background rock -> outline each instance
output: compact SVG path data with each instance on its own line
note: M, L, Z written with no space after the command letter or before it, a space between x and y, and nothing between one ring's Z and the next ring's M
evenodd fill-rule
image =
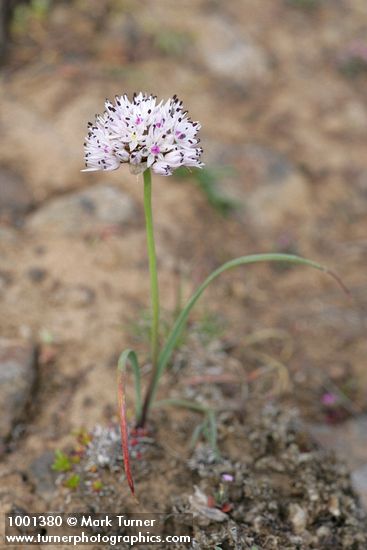
M243 218L250 221L254 227L265 230L269 233L274 229L285 229L288 224L293 221L298 225L302 221L311 217L312 213L311 195L306 178L286 156L271 148L257 143L250 143L241 147L219 147L217 142L211 142L208 153L209 161L231 165L239 166L238 173L223 179L222 186L224 192L246 207L242 212Z
M10 435L12 429L15 423L20 419L29 399L36 376L35 365L35 350L33 346L29 344L11 340L0 340L0 401L2 405L2 412L0 418L0 437L5 438Z
M21 223L24 216L32 206L32 196L31 192L22 179L11 171L1 167L0 172L0 221L3 221L17 225Z
M55 489L55 480L56 476L51 467L55 459L55 453L52 451L45 451L30 464L28 472L31 483L35 486L36 492L46 499L50 498L53 496Z
M235 22L224 19L217 16L213 16L205 20L206 31L198 33L198 50L206 67L217 77L223 79L227 79L229 83L233 83L243 88L247 89L255 85L263 85L269 81L270 72L269 67L269 62L265 51L244 34L242 29L237 26Z
M81 235L90 232L97 232L107 226L122 225L133 220L135 212L134 202L127 194L112 186L102 184L51 200L31 216L28 223L28 227L33 230L62 234Z
M309 428L311 433L320 445L326 449L333 451L346 462L352 473L351 474L352 483L355 490L359 495L364 506L367 510L367 415L361 415L340 424L334 426L330 425L311 425Z

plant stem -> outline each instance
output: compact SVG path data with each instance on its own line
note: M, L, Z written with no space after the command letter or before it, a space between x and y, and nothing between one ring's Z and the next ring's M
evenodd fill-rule
M157 364L159 353L159 321L160 317L159 294L156 253L155 248L151 196L151 174L150 169L144 170L144 206L146 226L147 244L149 263L150 276L151 296L152 317L151 330L151 358L153 369L151 381L148 387L144 402L141 416L138 420L138 426L142 427L145 423L150 404L152 389L152 381L156 378Z

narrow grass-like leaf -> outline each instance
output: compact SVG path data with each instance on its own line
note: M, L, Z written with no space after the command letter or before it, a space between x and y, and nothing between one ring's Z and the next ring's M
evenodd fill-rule
M194 428L190 441L190 448L193 449L198 441L200 436L202 433L204 429L204 423L200 423Z
M189 314L196 303L208 286L223 273L229 270L239 266L263 262L285 262L295 264L308 266L321 271L330 275L337 281L344 291L348 292L339 277L328 269L316 262L293 255L277 253L267 253L265 254L260 254L244 256L228 261L211 273L203 283L199 287L182 310L179 315L158 358L158 367L153 382L150 403L154 401L155 394L158 386L158 382L168 363L175 348L176 343L187 321Z
M121 436L121 440L125 472L128 483L132 494L134 495L134 484L131 470L129 450L128 434L128 430L126 414L125 383L125 375L128 362L130 363L133 369L134 375L136 399L135 408L136 406L136 418L139 419L142 407L141 398L141 388L140 371L138 361L136 354L133 350L128 349L121 354L119 359L117 372L118 376L118 391L119 413Z
M184 408L207 414L210 409L207 407L196 402L183 399L171 398L157 401L152 405L155 407L159 407L167 405L172 405L177 407Z
M209 410L208 413L208 421L209 443L217 458L219 457L219 452L217 444L217 427L215 413L213 410Z
M190 446L194 446L201 433L203 432L217 458L219 454L217 444L217 430L215 414L214 410L199 403L183 399L170 398L158 401L153 404L154 407L169 405L199 412L205 415L204 421L195 428L191 439Z

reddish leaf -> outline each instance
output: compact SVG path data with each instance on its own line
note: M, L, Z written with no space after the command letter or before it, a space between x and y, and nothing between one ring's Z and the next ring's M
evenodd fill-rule
M216 507L216 503L215 498L211 495L210 494L207 498L207 505L209 508L213 508Z
M135 498L134 488L134 484L131 471L130 462L128 434L128 429L126 415L125 384L125 375L128 362L133 369L135 385L136 399L136 420L140 419L141 411L141 395L140 372L137 356L133 350L127 348L120 356L118 363L117 373L119 412L121 435L121 439L123 458L126 477L132 494Z
M230 512L233 508L233 504L227 502L222 505L221 510L222 512L226 513Z

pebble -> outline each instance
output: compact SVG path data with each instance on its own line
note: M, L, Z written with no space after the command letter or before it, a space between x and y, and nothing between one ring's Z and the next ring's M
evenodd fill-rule
M32 267L28 269L27 274L28 278L33 282L35 283L39 283L43 281L46 277L47 276L47 272L45 269L37 267Z
M299 504L295 503L291 503L289 506L289 519L292 525L294 533L298 534L302 533L305 529L307 524L307 513Z
M2 412L0 416L0 438L6 439L11 433L14 426L21 418L28 402L35 382L36 376L35 347L31 344L16 340L10 340L0 339L0 400L2 408Z
M29 478L32 484L34 485L36 493L44 498L50 498L54 495L56 474L52 471L51 467L55 459L55 453L52 451L45 451L30 464L28 472Z

